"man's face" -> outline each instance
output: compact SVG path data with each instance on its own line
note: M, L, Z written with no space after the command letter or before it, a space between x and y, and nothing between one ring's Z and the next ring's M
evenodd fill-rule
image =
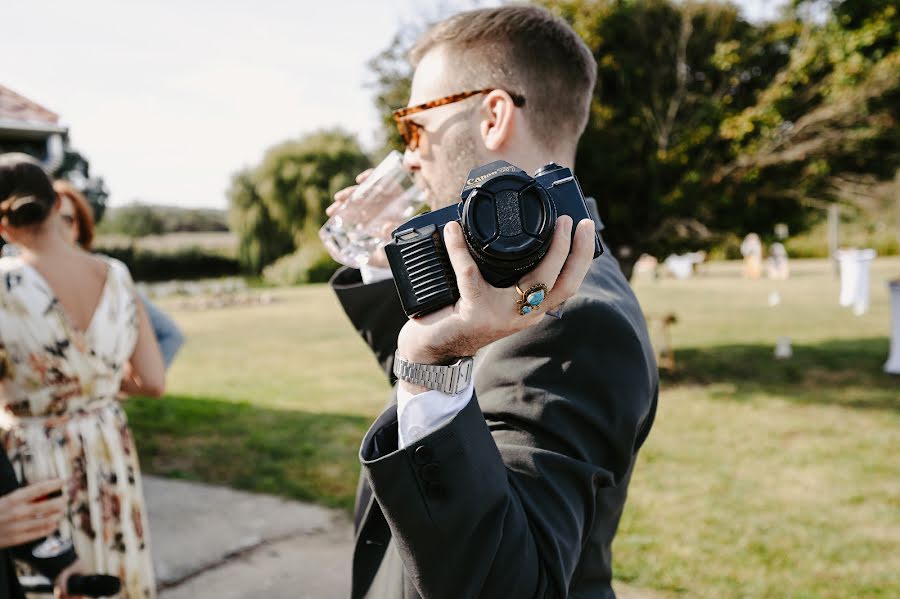
M411 115L410 119L422 127L418 147L414 150L407 149L403 162L414 174L416 181L426 192L431 209L436 209L456 203L468 172L478 165L489 161L479 133L481 94L471 98ZM414 72L409 103L410 107L467 90L458 88L460 84L455 82L451 52L439 46L426 53Z

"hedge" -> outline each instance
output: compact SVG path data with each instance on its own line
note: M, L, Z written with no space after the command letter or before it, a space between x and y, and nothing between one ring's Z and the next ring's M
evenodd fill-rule
M196 248L160 253L143 250L138 250L133 247L122 247L118 248L102 248L99 252L121 261L127 265L135 281L191 280L196 279L244 275L240 265L236 259Z

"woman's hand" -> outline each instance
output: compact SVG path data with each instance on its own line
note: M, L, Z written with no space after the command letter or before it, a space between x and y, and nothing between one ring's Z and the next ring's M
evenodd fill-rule
M398 341L398 353L407 360L428 364L448 363L459 357L471 356L487 345L538 323L547 311L554 309L576 293L588 271L593 257L594 245L594 222L587 218L578 223L574 241L570 244L573 223L570 217L562 216L557 221L553 239L547 253L536 268L522 277L518 286L524 290L541 282L550 290L538 309L524 315L518 313L516 303L520 296L515 287L495 288L484 279L468 250L460 225L453 221L444 227L445 245L456 276L460 298L455 304L420 318L411 320L402 328ZM419 392L418 388L403 381L409 392Z
M57 529L66 509L66 501L64 497L40 500L47 495L63 490L63 480L46 480L18 489L0 498L0 549L13 547L48 536Z

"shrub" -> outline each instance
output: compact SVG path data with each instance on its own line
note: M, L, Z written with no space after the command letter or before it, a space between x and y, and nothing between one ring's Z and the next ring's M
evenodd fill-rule
M293 285L309 283L326 282L340 266L330 256L324 248L317 244L311 242L305 244L298 250L293 253L279 259L264 269L263 278L265 282L274 285Z
M127 265L135 281L185 280L240 275L242 271L240 265L236 259L197 248L190 248L173 252L160 253L143 250L137 250L133 246L118 248L104 248L100 252L123 262Z

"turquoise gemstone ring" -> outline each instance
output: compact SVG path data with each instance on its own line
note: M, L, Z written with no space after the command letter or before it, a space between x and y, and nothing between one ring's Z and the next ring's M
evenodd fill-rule
M541 303L545 300L549 292L548 288L545 284L540 283L530 286L525 292L518 285L514 286L521 297L517 300L517 310L519 314L526 315L540 308Z

